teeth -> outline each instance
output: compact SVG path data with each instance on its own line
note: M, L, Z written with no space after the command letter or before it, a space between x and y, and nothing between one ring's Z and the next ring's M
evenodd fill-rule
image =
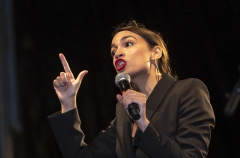
M118 64L118 69L120 66L121 68L124 63L123 60L122 62L121 60Z

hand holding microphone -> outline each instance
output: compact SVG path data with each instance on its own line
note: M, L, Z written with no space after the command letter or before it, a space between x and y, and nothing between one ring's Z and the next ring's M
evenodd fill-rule
M125 109L127 109L129 114L132 118L134 120L139 120L140 118L140 110L139 105L144 104L146 104L146 98L144 94L137 92L133 90L130 84L130 77L128 74L124 73L119 73L115 78L115 82L116 84L120 89L122 93L122 98L119 94L117 97L118 101L119 101L124 104Z

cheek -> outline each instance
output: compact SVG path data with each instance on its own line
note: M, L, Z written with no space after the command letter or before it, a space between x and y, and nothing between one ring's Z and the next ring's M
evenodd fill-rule
M149 69L150 67L150 58L148 54L146 53L148 52L145 52L142 54L141 55L138 59L138 62L137 62L139 66L145 69Z
M141 52L143 53L139 53L135 59L137 63L138 62L140 64L147 65L145 64L149 63L150 59L150 56L146 53L148 52Z
M142 57L134 58L134 59L132 63L134 64L132 66L136 68L137 69L144 69L148 70L150 67L150 62L148 58L146 57L140 56Z

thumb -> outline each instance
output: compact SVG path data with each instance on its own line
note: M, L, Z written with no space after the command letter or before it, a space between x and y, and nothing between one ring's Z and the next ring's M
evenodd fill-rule
M81 72L80 72L76 79L76 82L80 85L83 78L88 72L89 71L85 70Z
M118 102L122 103L122 101L123 97L119 94L117 94L116 97L118 101Z

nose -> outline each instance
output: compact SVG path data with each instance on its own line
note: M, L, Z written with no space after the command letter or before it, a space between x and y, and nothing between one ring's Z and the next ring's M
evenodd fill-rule
M119 52L116 52L115 57L115 59L117 59L123 56L124 56L124 54Z

